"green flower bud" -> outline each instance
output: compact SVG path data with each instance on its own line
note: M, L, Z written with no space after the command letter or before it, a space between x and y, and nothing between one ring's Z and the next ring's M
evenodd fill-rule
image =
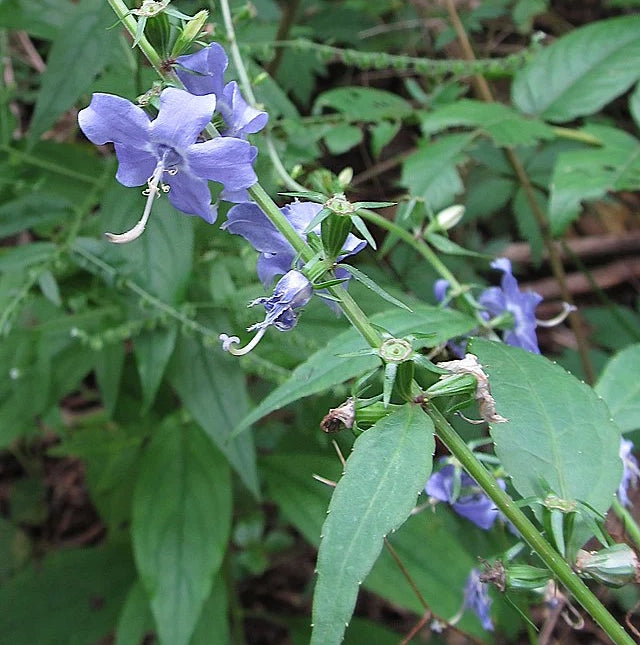
M509 565L505 571L505 588L518 591L530 591L543 593L551 576L549 570L527 565Z
M445 230L451 229L459 223L464 215L465 211L465 207L461 205L453 205L439 212L436 216L435 219L440 229Z
M188 50L191 44L197 39L205 25L209 15L208 10L201 10L190 20L186 24L184 28L176 40L172 49L171 57L176 58Z
M574 566L579 575L596 581L611 587L620 587L631 582L640 582L640 575L638 559L634 551L626 544L616 544L596 552L589 552L579 549Z

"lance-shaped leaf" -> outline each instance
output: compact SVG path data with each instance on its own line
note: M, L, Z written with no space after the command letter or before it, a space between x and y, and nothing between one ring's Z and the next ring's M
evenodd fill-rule
M231 523L231 481L227 463L204 433L195 425L184 425L169 419L156 430L143 458L134 495L132 529L134 553L141 580L148 595L162 645L187 645L195 629L204 604L210 592L225 551Z
M381 420L357 439L342 476L335 489L323 529L317 564L318 577L314 595L312 645L338 645L342 640L344 632L353 612L359 587L373 566L382 548L384 536L402 525L409 515L424 484L431 472L432 456L435 446L431 419L417 406L407 404Z

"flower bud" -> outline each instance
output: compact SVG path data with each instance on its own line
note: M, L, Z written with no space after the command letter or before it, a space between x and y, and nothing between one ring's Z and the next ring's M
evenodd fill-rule
M530 591L543 593L548 582L551 578L550 572L546 569L521 564L519 565L511 565L505 568L505 588L517 591Z
M640 578L638 558L633 550L626 544L615 544L596 552L589 552L579 549L574 566L577 572L581 575L611 587L620 587L631 582L638 582Z
M461 220L465 212L465 207L457 204L444 209L437 214L435 219L439 227L443 230L449 230L456 226Z
M197 39L205 25L209 15L208 10L201 10L190 20L186 24L184 28L176 40L171 53L171 58L176 58L188 50L191 44Z

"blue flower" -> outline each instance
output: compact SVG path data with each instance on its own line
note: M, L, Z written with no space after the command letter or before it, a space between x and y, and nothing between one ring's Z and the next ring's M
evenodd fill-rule
M493 631L494 627L489 613L492 601L488 594L487 584L481 581L480 576L480 571L474 567L471 571L466 582L464 590L464 609L469 609L475 613L479 618L484 629L488 631Z
M226 222L221 227L233 234L242 235L260 254L257 266L258 276L265 286L270 285L276 275L284 274L291 269L296 256L295 250L255 203L240 203L229 209ZM322 204L296 201L280 209L302 239L309 224L322 208ZM350 233L343 246L343 254L339 259L357 253L366 246L366 242ZM336 270L336 278L346 278L349 274L343 270Z
M86 137L97 146L113 141L119 164L116 179L125 186L139 186L148 183L147 202L142 218L132 230L122 235L107 234L113 242L127 242L139 236L146 225L154 198L162 191L168 193L168 198L175 208L189 215L196 215L211 223L216 219L216 210L212 205L208 180L219 182L231 193L244 190L257 181L253 167L256 151L248 142L237 138L220 137L206 141L198 141L199 135L210 121L216 106L216 96L195 96L177 88L167 88L161 92L159 114L152 121L144 110L123 98L109 94L97 93L93 95L90 105L78 113L79 125Z
M447 464L440 470L432 474L426 484L425 490L428 495L436 500L449 503L457 514L469 520L481 528L487 530L491 528L497 518L501 516L500 511L495 507L494 503L478 485L473 478L465 472L458 469L452 464ZM504 490L506 486L502 479L497 479L499 486Z
M218 43L213 43L194 54L181 56L176 59L177 66L175 71L187 90L191 93L197 95L214 94L217 99L217 110L225 120L226 129L221 133L225 136L239 137L244 138L263 129L268 121L267 113L252 107L245 101L241 94L237 83L233 81L224 86L224 73L228 65L227 55L222 47Z
M491 263L491 267L501 270L503 274L500 287L491 287L485 290L478 298L478 302L494 317L508 313L512 314L514 321L513 328L504 332L504 342L510 345L517 346L534 353L540 353L537 341L536 330L537 322L535 316L535 309L542 300L542 296L532 291L523 292L519 288L518 283L512 272L511 263L507 258L499 258Z
M620 484L617 493L620 503L627 507L631 507L631 502L628 496L629 489L636 486L640 478L640 470L638 462L633 454L633 450L634 446L632 441L621 438L619 454L623 464L623 472Z
M224 333L220 335L223 345L223 349L235 355L242 355L247 353L255 347L269 327L273 326L280 331L290 331L297 323L297 310L307 304L313 295L313 287L310 281L299 271L291 270L284 275L275 286L271 297L261 297L251 302L248 306L263 305L265 309L266 315L264 320L249 327L247 331L258 331L253 339L243 349L236 349L232 346L239 343L239 337L230 337Z

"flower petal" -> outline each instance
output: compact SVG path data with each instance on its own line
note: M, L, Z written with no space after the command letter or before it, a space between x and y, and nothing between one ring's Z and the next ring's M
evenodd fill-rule
M319 213L323 206L313 202L301 202L297 200L285 206L280 210L289 221L297 232L301 235L315 216ZM318 234L320 228L318 227Z
M148 151L135 148L131 146L117 143L115 149L119 164L118 170L116 174L117 181L124 185L130 187L144 185L152 175L157 164L155 156Z
M478 299L479 304L486 309L487 309L492 316L497 316L505 312L507 308L507 303L505 295L502 289L498 287L489 287L481 293Z
M216 212L211 203L211 195L207 181L196 176L188 174L184 172L179 172L174 176L167 176L165 183L169 184L171 188L168 194L169 200L175 208L187 214L200 216L209 223L213 223L216 218Z
M151 122L144 110L125 99L114 95L102 93L93 93L90 105L78 113L78 124L85 135L93 144L102 145L108 142L113 142L117 144L124 144L133 148L144 149L151 151L150 138Z
M189 146L185 154L188 165L192 172L200 177L222 183L227 190L233 191L252 186L257 180L253 167L253 161L255 157L255 148L246 141L240 139L228 137L219 137L208 141Z
M194 54L177 57L176 73L188 91L192 94L197 95L214 94L218 97L222 96L224 73L228 64L227 56L223 48L217 43L213 43Z
M257 270L258 276L263 285L267 287L272 284L276 276L286 274L292 267L295 256L294 250L290 247L286 250L275 254L263 253L259 256L257 264Z
M216 104L216 97L211 94L204 96L195 96L183 90L175 88L167 88L160 94L160 107L158 115L151 125L151 139L154 143L167 145L179 152L196 141L198 136L211 120Z
M233 81L224 86L223 95L219 101L218 108L226 122L227 128L224 132L224 136L243 136L256 133L263 129L266 125L268 120L268 114L251 106L246 102L239 89L237 82Z
M240 235L246 239L257 251L270 254L278 254L290 251L293 255L293 250L282 235L271 222L263 211L254 203L243 203L232 207L227 214L227 221L220 226L233 234ZM284 274L290 269L290 260L289 265Z

